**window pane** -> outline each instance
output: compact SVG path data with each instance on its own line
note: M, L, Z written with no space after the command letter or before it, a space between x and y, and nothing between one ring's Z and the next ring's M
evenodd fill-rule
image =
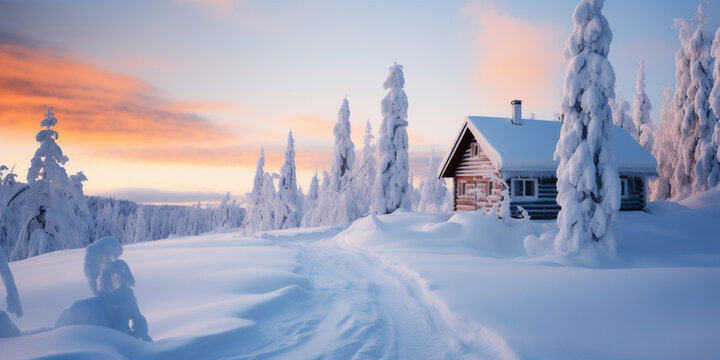
M493 182L489 182L488 187L488 195L492 195L493 187Z
M531 180L527 180L526 182L525 180L525 195L528 196L535 196L535 181Z
M524 196L524 182L522 181L514 181L514 196Z

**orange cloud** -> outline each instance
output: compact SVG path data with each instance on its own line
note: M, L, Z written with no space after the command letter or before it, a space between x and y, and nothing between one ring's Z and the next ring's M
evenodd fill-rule
M509 102L515 98L523 100L528 117L530 111L552 114L557 108L560 101L562 86L562 71L564 64L562 53L565 38L560 27L552 23L534 22L519 19L503 11L487 0L469 2L463 10L463 15L470 21L475 59L473 67L474 83L479 93L478 101L487 114L500 115L509 113L510 109Z
M4 132L31 134L37 131L44 112L42 105L55 106L54 111L59 120L58 131L62 140L90 144L134 144L151 142L156 143L215 142L229 139L226 131L215 123L192 112L225 106L221 104L201 104L175 101L163 98L157 89L136 78L114 73L77 60L52 49L11 42L1 42L0 47L0 125Z
M259 154L259 147L215 147L178 146L174 147L140 148L114 148L105 150L105 155L127 160L168 164L193 164L207 166L232 167L255 167ZM313 148L296 148L296 166L298 170L314 170L316 165L321 170L329 164L331 149L322 147ZM278 173L284 162L284 148L276 147L270 148L265 146L265 153L266 161L265 170Z

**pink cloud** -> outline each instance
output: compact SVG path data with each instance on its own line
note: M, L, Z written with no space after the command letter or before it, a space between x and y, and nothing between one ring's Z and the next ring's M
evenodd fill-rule
M473 81L478 93L478 101L488 115L506 115L510 110L509 102L513 99L520 99L524 102L526 117L531 112L555 113L559 103L562 89L562 72L564 61L562 54L565 37L560 26L552 23L522 20L503 11L491 2L486 0L479 0L468 3L462 13L469 21L474 53L473 74Z

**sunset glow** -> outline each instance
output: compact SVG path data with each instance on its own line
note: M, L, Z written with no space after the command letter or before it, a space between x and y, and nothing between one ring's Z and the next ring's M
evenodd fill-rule
M564 66L562 53L573 5L561 0L544 7L512 1L454 1L435 4L398 3L381 7L371 3L346 7L320 1L301 6L290 2L271 7L258 1L161 1L145 8L142 2L126 2L110 14L101 3L82 7L83 16L72 12L73 4L39 1L2 1L0 17L0 163L11 165L23 180L45 104L55 107L61 144L70 158L68 169L87 173L86 191L90 194L108 194L128 188L243 194L248 191L260 147L266 148L268 171L279 171L287 132L292 129L296 138L299 184L305 189L316 167L321 171L329 164L332 130L342 98L349 97L355 150L360 151L366 120L378 130L382 79L393 60L405 65L410 109L410 151L415 178L424 176L427 158L433 148L441 157L462 118L468 115L509 115L511 98L522 98L526 114L548 119L557 111ZM672 13L659 8L642 16L647 29L629 28L612 2L605 7L615 35L611 59L616 70L618 90L629 97L633 91L634 72L642 54L632 49L639 43L662 56L646 59L649 88L655 122L659 110L661 85L672 83L673 55L677 40L670 14L692 14L696 5L679 1L671 3ZM332 35L316 24L320 18L339 23ZM383 14L397 14L402 24L387 24ZM707 10L717 12L719 4L712 4ZM709 17L712 28L720 17ZM653 33L652 41L642 40Z

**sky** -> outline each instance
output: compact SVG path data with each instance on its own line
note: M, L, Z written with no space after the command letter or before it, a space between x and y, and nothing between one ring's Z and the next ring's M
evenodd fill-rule
M0 0L0 164L12 165L23 180L37 144L33 139L44 113L43 105L53 106L58 120L59 144L70 159L66 166L70 174L82 170L88 178L84 193L156 203L214 202L230 191L234 198L250 190L260 147L266 151L266 171L280 172L289 130L295 137L299 185L307 189L312 175L328 166L333 142L332 129L343 98L350 100L352 135L356 150L361 152L365 124L369 121L376 136L381 119L380 102L387 92L381 87L394 61L404 66L408 99L411 168L417 182L426 175L430 152L443 157L467 115L509 116L511 99L523 99L523 114L549 120L559 107L565 63L562 50L572 27L571 16L578 0L519 1L515 0L374 1L192 0L73 0ZM684 0L606 0L604 11L614 35L609 58L615 70L617 90L632 104L638 62L644 58L653 120L657 123L663 86L674 86L674 55L679 46L673 19L694 17L699 2ZM706 31L714 33L720 25L720 0L708 3Z

